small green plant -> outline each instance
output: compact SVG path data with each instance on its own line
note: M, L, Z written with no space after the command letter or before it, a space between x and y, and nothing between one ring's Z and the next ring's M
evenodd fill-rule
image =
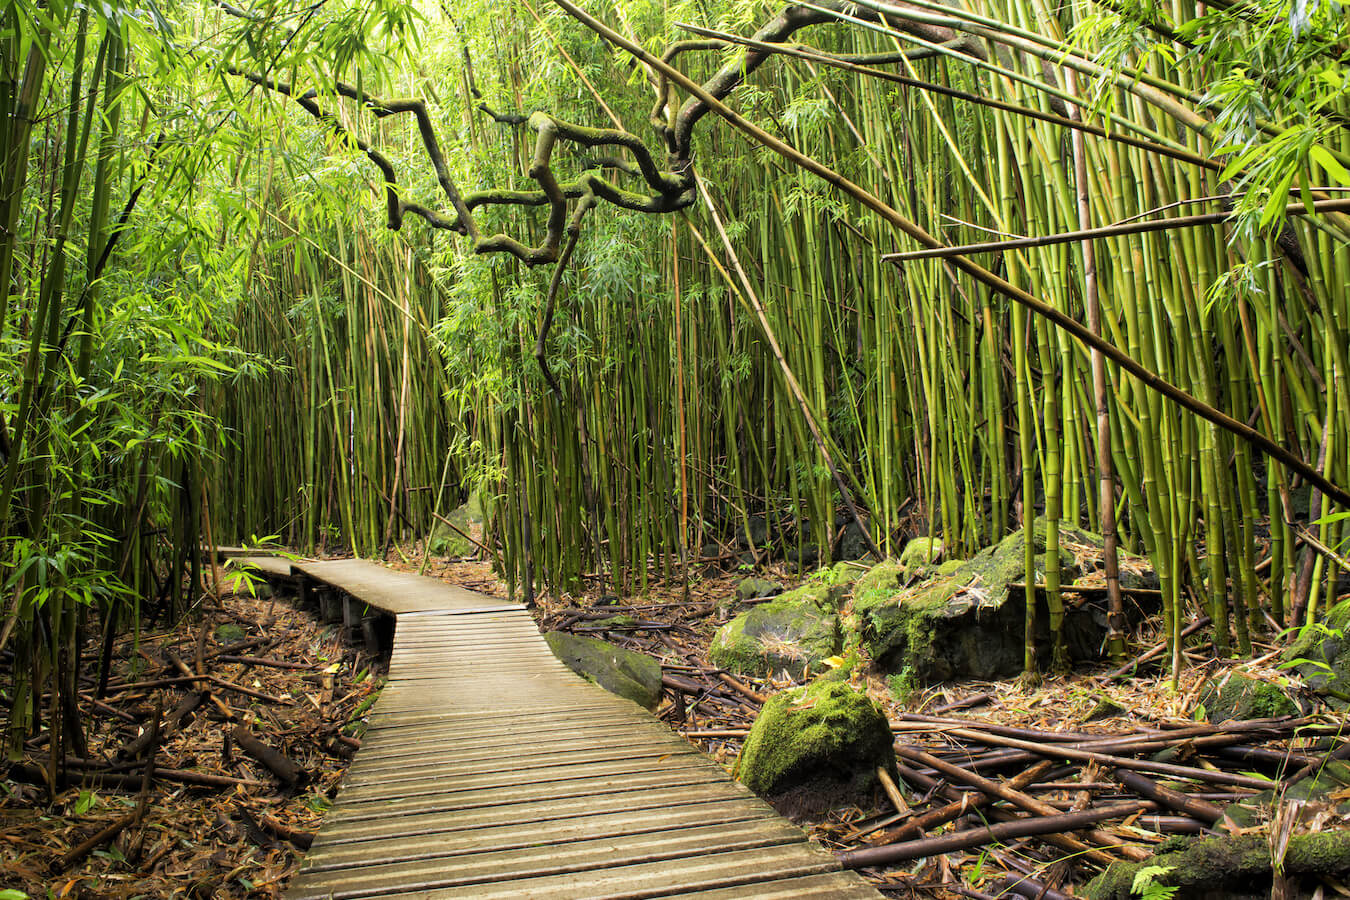
M1156 880L1159 876L1164 875L1172 871L1174 867L1168 866L1151 865L1141 868L1136 874L1131 887L1131 893L1143 900L1171 900L1180 889L1176 886L1170 886L1159 884Z
M79 795L75 803L73 811L76 816L82 816L99 803L99 799L96 793L88 790L81 790Z
M900 673L891 675L887 677L888 686L893 696L899 704L905 705L919 688L915 670L907 664Z

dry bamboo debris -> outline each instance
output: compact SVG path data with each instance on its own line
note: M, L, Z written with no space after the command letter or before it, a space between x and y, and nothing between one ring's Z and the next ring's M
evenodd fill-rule
M1303 777L1298 762L1309 758L1304 754L1257 745L1320 734L1335 725L1320 726L1310 719L1259 720L1149 729L1113 735L1014 727L947 717L900 714L895 722L900 778L913 793L908 814L886 816L839 834L841 863L852 868L879 868L1020 838L1042 845L1039 858L1049 864L1060 851L1065 865L1103 867L1119 856L1136 861L1149 856L1144 846L1168 834L1199 834L1229 827L1222 807ZM1273 781L1225 771L1236 765L1271 769ZM1168 750L1189 762L1161 764L1144 757ZM1008 770L1012 777L1001 781L978 770ZM1163 768L1169 784L1140 772ZM1340 744L1330 754L1350 757L1350 745ZM999 888L1024 896L1037 896L1006 884ZM954 821L954 831L936 835L931 832ZM1009 876L1030 885L1020 872Z
M89 753L64 759L54 807L46 810L46 824L18 825L7 817L0 837L9 849L0 880L33 893L58 869L74 880L91 875L132 880L148 894L166 896L188 876L190 882L222 884L242 873L255 883L274 882L295 865L297 851L309 845L326 794L331 794L358 740L341 732L351 714L375 686L373 682L351 683L351 675L363 666L358 656L302 613L248 598L225 598L229 606L178 630L116 645L108 692L98 699L94 678L82 680L81 705L100 714L87 717ZM30 757L0 772L12 782L10 795L0 806L20 810L34 802L52 780L47 742L40 736L26 744ZM206 639L220 620L240 622L247 633L267 627L267 635L216 646ZM337 676L337 698L317 692L303 678L344 657ZM254 754L240 733L245 727L261 747L276 753L284 762ZM240 751L232 761L221 754L222 725ZM220 806L227 794L232 806Z

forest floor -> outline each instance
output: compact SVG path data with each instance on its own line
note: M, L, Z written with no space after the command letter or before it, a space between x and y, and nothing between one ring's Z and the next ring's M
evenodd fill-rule
M289 599L259 599L243 584L227 584L219 603L209 603L200 619L186 618L176 626L123 637L115 646L108 689L102 700L94 700L94 684L85 685L81 713L89 746L71 764L68 784L49 798L43 771L51 761L44 742L28 744L24 760L0 780L0 896L7 900L59 898L217 898L276 897L304 854L359 742L347 733L377 694L380 660L343 641L338 626L326 626ZM153 753L136 754L136 739L155 745ZM143 779L151 763L155 774L143 791ZM90 645L86 659L97 659L98 646ZM271 762L271 768L250 754L250 748Z
M117 642L108 692L100 702L84 693L89 746L71 770L72 783L49 798L40 772L51 756L38 742L0 784L0 898L276 897L299 864L359 741L360 720L380 687L381 662L289 599L258 598L236 583L199 620ZM967 776L984 773L1015 793L1034 818L1133 802L1137 808L1091 831L994 841L862 871L890 897L995 897L1016 880L1015 892L1063 897L1109 859L1145 855L1111 843L1147 848L1173 833L1196 833L1206 814L1256 792L1263 779L1302 764L1326 727L1295 739L1292 725L1196 723L1196 701L1204 681L1237 664L1205 658L1201 648L1175 691L1157 671L1116 681L1089 673L1046 679L1036 686L1017 681L951 683L896 692L884 678L858 671L850 680L880 704L905 742L959 769L934 779L930 760L901 759L902 798L883 792L823 806L788 797L776 805L829 849L847 852L942 832L934 811L980 803ZM729 769L765 698L798 683L788 678L731 678L708 661L707 651L716 628L739 610L734 591L744 574L707 571L691 586L657 582L637 601L593 591L577 596L541 597L535 614L542 628L591 634L659 659L667 689L656 714ZM1112 765L1090 757L1065 767L1010 757L1009 742L1085 741L1116 739L1109 752L1145 762L1160 748L1166 761L1211 779L1191 789L1202 820L1147 802L1112 777ZM507 589L482 562L437 560L427 573L473 590L505 598ZM1345 826L1328 803L1311 802L1301 809L1297 829ZM154 777L143 792L146 758L128 745L187 709L154 743ZM1285 686L1269 645L1264 661L1242 663L1243 674ZM619 613L636 621L617 629L588 624ZM1269 821L1226 824L1238 832L1269 833ZM1109 852L1097 858L1068 842L1081 839ZM1011 809L990 808L989 823L1015 817ZM968 817L953 829L977 829L983 822ZM791 587L794 579L782 571L766 573ZM389 561L396 568L418 568L403 557ZM255 757L239 744L261 741Z

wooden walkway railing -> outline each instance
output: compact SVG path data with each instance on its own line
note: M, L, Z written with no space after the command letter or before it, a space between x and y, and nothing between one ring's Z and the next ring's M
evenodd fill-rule
M339 589L362 603L398 617L388 681L374 709L362 745L301 869L284 895L291 900L391 897L424 900L436 898L659 898L879 898L879 893L825 852L649 713L575 675L554 657L523 607L359 560L293 563L294 575Z

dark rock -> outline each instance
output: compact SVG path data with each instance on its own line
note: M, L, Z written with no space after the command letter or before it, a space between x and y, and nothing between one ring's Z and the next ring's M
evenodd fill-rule
M1233 836L1207 837L1184 842L1168 840L1151 859L1138 863L1117 862L1083 888L1083 895L1092 900L1126 900L1149 895L1135 890L1135 880L1146 865L1152 871L1151 884L1176 889L1167 895L1182 900L1235 900L1272 897L1272 854L1269 834L1244 834ZM1350 869L1350 832L1330 829L1324 832L1291 835L1282 859L1283 874L1290 879L1285 897L1310 897L1319 877L1343 878Z
M838 680L824 680L776 695L767 702L750 731L736 765L735 776L750 789L764 796L772 796L807 782L869 787L875 783L877 767L884 767L894 776L896 772L892 733L884 713L865 694Z
M871 552L867 537L856 520L848 519L836 538L832 553L834 559L847 560L856 560L869 557Z
M654 708L659 701L662 683L660 665L651 657L625 649L598 639L560 632L551 632L543 635L556 656L574 671L613 693L631 700L649 710Z

